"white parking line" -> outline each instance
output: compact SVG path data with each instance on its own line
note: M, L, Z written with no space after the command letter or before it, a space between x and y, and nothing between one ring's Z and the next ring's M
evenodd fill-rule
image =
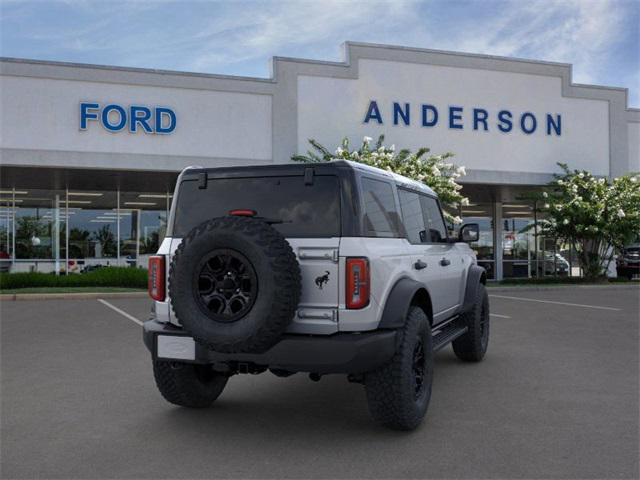
M102 299L98 299L98 303L99 302L111 309L130 320L137 324L141 326L143 325L143 322L139 320L131 315L115 306L108 302Z
M546 303L559 305L579 307L586 308L606 310L613 311L618 311L622 310L618 308L599 306L571 303L545 300L533 299L529 298L517 297L498 295L493 294L489 297L517 300L535 302L542 303Z
M498 318L502 318L509 319L512 317L505 315L498 314L492 313L490 313L490 316L496 317Z

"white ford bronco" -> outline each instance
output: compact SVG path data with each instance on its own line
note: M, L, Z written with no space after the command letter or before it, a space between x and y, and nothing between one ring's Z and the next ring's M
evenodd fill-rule
M155 379L160 392L169 402L186 407L209 407L221 393L230 377L236 374L271 372L279 377L307 371L313 381L326 374L345 373L350 381L364 384L370 411L375 420L391 428L408 430L417 427L426 413L431 394L434 352L452 343L455 354L464 361L481 361L487 349L489 332L489 307L484 270L477 265L475 255L466 243L478 240L478 225L462 225L458 239L449 237L436 194L422 183L381 170L345 160L318 164L290 164L221 168L187 168L180 174L173 199L166 236L156 256L149 260L149 290L154 303L152 319L144 323L144 340L152 356Z

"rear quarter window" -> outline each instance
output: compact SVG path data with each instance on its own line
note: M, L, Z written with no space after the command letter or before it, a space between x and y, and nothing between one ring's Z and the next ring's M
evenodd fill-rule
M364 206L364 232L366 236L387 237L398 237L403 235L402 230L401 221L397 210L393 188L391 184L387 182L366 177L362 177L361 181L363 202Z
M240 209L256 210L256 216L275 221L273 227L287 237L327 237L340 236L341 214L339 179L336 175L315 175L311 185L305 185L303 176L231 178L208 179L207 189L199 189L197 180L184 180L179 187L173 230L173 236L182 237L199 224L214 218L227 216L231 210Z

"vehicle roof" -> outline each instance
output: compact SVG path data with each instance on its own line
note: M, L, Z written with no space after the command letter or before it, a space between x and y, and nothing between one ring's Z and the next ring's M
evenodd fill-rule
M194 166L188 167L183 170L182 175L205 172L223 176L230 175L258 175L267 173L294 174L300 174L305 169L311 167L318 170L327 172L340 168L349 168L366 174L385 177L398 185L420 191L432 196L436 196L435 192L425 184L401 175L375 167L352 161L344 160L329 161L331 162L266 164L223 167L208 167Z
M339 161L348 164L351 168L371 174L374 174L384 176L394 181L397 185L421 191L432 196L436 196L435 192L425 184L393 172L356 162L343 160L345 161Z

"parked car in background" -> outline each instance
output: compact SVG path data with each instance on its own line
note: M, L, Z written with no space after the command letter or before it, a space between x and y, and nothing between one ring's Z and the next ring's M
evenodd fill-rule
M0 250L0 272L9 272L11 267L11 262L10 255L5 251L4 250Z
M570 268L570 264L568 260L559 253L546 252L544 256L544 261L540 261L538 268L539 274L544 276L557 275L563 276L568 275Z
M617 276L621 277L626 277L630 280L636 275L640 275L640 242L626 246L618 257L616 265Z

